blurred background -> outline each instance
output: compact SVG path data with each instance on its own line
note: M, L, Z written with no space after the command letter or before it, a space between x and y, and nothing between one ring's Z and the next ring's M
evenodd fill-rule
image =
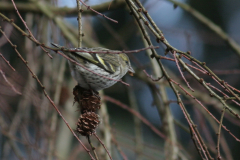
M176 97L165 78L157 82L151 81L143 71L144 70L155 78L161 77L162 73L154 60L150 58L149 50L140 52L128 54L136 72L133 77L126 75L123 79L129 86L119 83L101 92L102 106L99 112L101 123L97 130L97 134L111 153L113 159L145 160L180 159L190 160L195 159L202 159L195 147L189 130L189 126L181 109L176 102ZM32 76L29 71L4 36L0 32L0 52L17 71L13 71L0 57L0 87L0 159L6 160L25 159L58 159L62 160L91 159L87 153L72 134L44 94L42 88ZM164 0L140 0L143 5L171 45L184 52L190 51L192 56L202 62L206 62L207 66L217 75L236 88L240 88L239 82L240 78L239 54L228 45L225 40L198 19L172 1ZM43 84L48 95L54 102L72 128L75 129L79 113L77 105L73 103L74 99L72 91L77 82L72 78L66 59L49 49L52 59L38 46L13 27L13 25L5 21L0 21L1 29L17 48L31 69ZM83 43L83 47L103 47L115 50L133 50L147 47L141 32L125 1L119 0L89 0L84 2L93 8L118 22L114 23L82 6L83 11L82 16ZM16 5L23 18L37 40L47 46L52 42L68 47L77 47L77 16L75 0L48 0L34 1L15 0ZM177 1L190 6L218 26L240 45L240 0L181 0ZM195 101L178 88L185 106L192 119L196 125L212 157L217 160L217 141L218 123ZM182 73L195 91L193 95L219 120L221 116L222 104L215 98L211 97L206 89L186 72ZM222 159L232 160L240 159L239 151L240 143L226 131L221 130L220 149ZM11 1L0 0L0 13L13 20L22 30L27 31L15 10ZM238 139L240 134L240 121L227 111L222 122ZM162 63L172 78L186 88L186 84L183 80L175 62L161 59ZM159 55L173 58L172 54L165 55L165 46L161 43L157 43L154 34L147 28L151 40L154 46L160 46L156 50ZM95 137L90 138L95 147L100 159L109 159L104 149ZM210 76L196 71L199 77L224 91ZM239 106L230 101L229 105L235 112L239 114ZM86 137L80 136L85 145L90 148Z

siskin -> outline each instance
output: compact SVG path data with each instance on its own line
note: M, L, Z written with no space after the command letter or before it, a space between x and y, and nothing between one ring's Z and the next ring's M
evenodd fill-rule
M86 89L91 89L95 91L98 91L109 87L113 85L119 80L128 72L132 75L135 72L131 66L130 60L129 59L127 55L123 53L118 54L104 53L86 53L89 51L95 51L93 52L101 51L105 51L114 52L114 50L111 50L99 47L95 48L88 48L84 47L80 48L66 48L57 44L51 43L54 46L58 48L68 49L75 50L77 49L86 50L86 52L67 52L63 51L64 54L69 58L74 60L80 64L86 68L82 67L70 61L68 61L71 70L71 74L78 83L79 86ZM91 70L89 71L84 68Z

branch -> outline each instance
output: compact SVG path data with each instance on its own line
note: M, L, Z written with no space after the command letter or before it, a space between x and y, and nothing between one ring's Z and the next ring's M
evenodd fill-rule
M75 17L78 13L78 12L77 8L61 7L56 7L47 3L44 3L44 6L54 13L54 15L60 16L71 17ZM39 14L45 14L38 6L36 3L37 2L23 2L25 3L19 2L15 2L17 9L18 7L19 12L24 13L29 12ZM119 8L123 8L125 5L124 1L120 0L119 0L112 2L111 7L112 8L108 9L111 2L108 2L104 3L94 6L92 6L92 9L97 10L100 12L103 12L115 10ZM12 4L6 1L0 1L0 11L3 12L14 12L15 10ZM87 10L83 12L83 15L94 15L95 13L90 10Z
M113 50L97 51L93 51L82 48L75 48L73 49L69 48L70 49L63 47L59 49L57 48L53 48L47 47L47 48L52 50L55 51L73 52L79 52L94 53L112 54L128 53L136 53L149 49L156 49L160 47L158 46L151 46L144 48L135 50L125 51L126 50L119 51Z
M77 4L78 14L78 19L77 17L78 23L78 47L81 47L82 45L82 40L83 36L82 29L82 11L83 13L82 7L79 0L76 0Z

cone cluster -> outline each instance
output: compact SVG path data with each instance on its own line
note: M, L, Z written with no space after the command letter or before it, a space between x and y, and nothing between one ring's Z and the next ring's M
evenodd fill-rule
M96 129L99 123L100 123L99 116L99 115L95 113L100 109L101 105L101 100L99 94L90 90L84 89L77 85L73 90L74 99L79 105L81 114L78 120L77 125L77 130L76 128L77 133L78 133L84 136L89 136L96 132Z

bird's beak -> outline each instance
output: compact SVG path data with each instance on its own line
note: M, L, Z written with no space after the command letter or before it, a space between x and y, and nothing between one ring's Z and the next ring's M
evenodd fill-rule
M132 77L135 72L131 66L130 66L128 70L128 72Z

